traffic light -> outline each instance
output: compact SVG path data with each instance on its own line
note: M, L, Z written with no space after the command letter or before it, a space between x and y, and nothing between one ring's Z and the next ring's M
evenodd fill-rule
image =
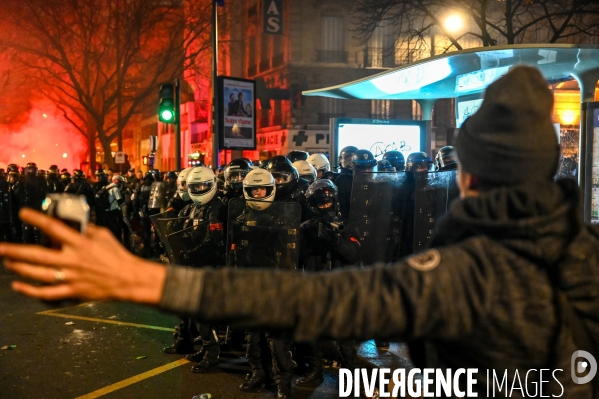
M175 92L174 85L169 83L161 85L159 93L159 101L158 116L160 121L166 123L175 123Z

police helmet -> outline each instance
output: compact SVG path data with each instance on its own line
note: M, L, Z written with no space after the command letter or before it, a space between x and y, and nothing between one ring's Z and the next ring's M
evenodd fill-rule
M108 179L108 175L103 169L99 169L95 171L95 175L99 182L100 181L104 181Z
M47 174L50 176L58 176L59 172L58 166L56 165L51 165L48 169L48 170Z
M377 163L377 162L373 155L370 151L364 149L360 149L353 153L352 157L352 161L351 165L354 172L368 168L373 168Z
M317 172L320 171L327 172L325 171L330 171L330 164L328 159L324 154L318 153L317 154L313 154L308 157L307 162L311 164L316 170Z
M166 173L165 178L166 180L171 179L175 181L177 180L177 173L174 171L170 171Z
M156 181L155 174L150 171L146 172L143 179L144 179L144 182L148 184L153 182Z
M25 168L25 174L29 176L36 176L38 173L38 168L36 164L37 163L31 162L27 164Z
M383 159L377 162L377 171L380 172L393 172L396 170L395 169L391 163L387 160Z
M217 190L217 179L212 169L203 166L193 168L189 173L186 180L187 186L187 190L192 201L199 205L205 205L213 199Z
M337 214L338 208L337 194L338 190L334 183L327 179L320 179L310 185L306 192L306 200L310 208L314 213L322 215L329 213Z
M153 173L155 181L160 182L164 181L163 180L161 172L157 169L154 169L149 172Z
M258 211L262 211L268 208L274 200L277 190L274 177L269 171L262 169L254 169L248 173L243 182L243 193L247 206Z
M71 178L71 174L67 171L69 170L64 170L66 171L61 172L60 176L60 180L63 182L70 182Z
M317 172L315 168L311 164L303 160L299 160L294 162L292 166L296 168L300 177L305 179L312 183L316 180L317 176Z
M270 164L268 170L272 175L275 180L277 191L277 198L285 197L291 194L296 189L299 178L299 174L296 168L292 164L284 163L276 163L274 164Z
M243 159L236 159L230 162L226 167L224 171L224 190L229 196L236 197L241 197L243 189L243 181L252 168L251 164L242 158Z
M458 164L456 155L455 150L453 146L443 146L438 152L435 158L436 168L440 171L453 170L457 169Z
M81 180L85 179L85 174L82 170L76 169L73 172L73 178L76 180Z
M285 163L291 165L292 165L292 161L290 159L283 155L278 155L271 158L268 163L267 169L268 169L273 165L280 163Z
M188 194L187 187L187 178L189 174L193 168L184 168L179 174L177 178L177 190L178 192L180 197L185 201L189 201L190 199L189 192Z
M42 169L41 169L39 170L38 171L38 176L44 178L48 177L47 176L47 174L46 170Z
M309 156L308 152L299 150L293 150L286 155L287 158L293 163L300 160L305 161L307 160Z
M394 167L396 171L404 171L405 169L405 160L404 156L401 151L393 150L394 151L389 151L384 154L382 158L387 161Z
M414 172L433 171L434 167L433 163L426 152L416 152L408 155L406 162L406 172Z
M116 180L121 183L124 183L125 181L124 177L122 175L118 174L114 174L112 178L113 183Z
M354 146L347 146L342 149L339 154L339 166L342 168L347 169L351 169L352 167L352 156L357 150L358 152L358 148Z

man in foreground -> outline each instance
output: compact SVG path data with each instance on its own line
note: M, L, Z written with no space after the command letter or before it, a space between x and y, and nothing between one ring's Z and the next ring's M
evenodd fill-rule
M489 87L479 111L463 123L455 146L462 166L458 177L461 197L438 227L430 249L388 266L307 274L281 271L249 270L200 270L163 266L137 258L120 246L107 230L91 226L84 237L62 224L29 209L21 212L23 221L39 228L63 246L60 250L0 243L0 253L8 269L46 284L38 287L14 281L15 291L46 300L81 297L94 300L112 299L150 304L177 314L189 314L202 320L259 328L273 328L292 332L295 340L380 338L419 343L416 361L424 361L427 367L478 369L474 391L487 398L491 371L501 379L505 372L511 391L505 388L494 396L522 397L542 389L541 395L577 398L597 397L592 383L577 385L571 377L572 354L581 348L598 356L595 349L599 335L599 230L582 225L580 191L572 180L553 182L560 153L551 118L553 97L540 73L531 67L517 67ZM245 287L262 287L254 296ZM464 391L465 378L457 382Z

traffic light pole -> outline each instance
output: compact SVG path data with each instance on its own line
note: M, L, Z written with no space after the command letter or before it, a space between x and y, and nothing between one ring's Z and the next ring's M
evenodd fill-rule
M175 167L178 172L182 169L181 162L181 99L181 84L180 79L177 78L175 82L175 134L176 162Z
M217 84L218 68L218 41L217 10L217 5L216 1L212 1L212 67L212 114L213 118L212 131L213 134L212 139L212 169L218 168L219 164L219 129L218 112L219 96Z

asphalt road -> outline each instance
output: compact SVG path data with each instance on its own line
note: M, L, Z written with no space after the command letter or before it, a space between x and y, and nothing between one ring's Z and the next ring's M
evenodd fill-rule
M175 317L152 308L122 303L106 302L75 304L63 304L62 309L21 296L11 291L10 282L15 278L0 267L0 347L15 345L14 349L0 349L0 398L15 399L46 398L50 399L83 398L129 399L133 398L154 399L176 398L189 399L202 393L210 393L213 399L244 398L253 399L272 398L276 392L274 388L258 393L245 393L237 390L249 368L241 353L222 354L222 363L213 373L200 375L190 372L191 363L187 362L183 356L163 354L162 347L172 342L172 329L179 322ZM325 383L315 389L294 388L292 397L300 399L308 398L321 399L338 397L337 369L327 369Z

